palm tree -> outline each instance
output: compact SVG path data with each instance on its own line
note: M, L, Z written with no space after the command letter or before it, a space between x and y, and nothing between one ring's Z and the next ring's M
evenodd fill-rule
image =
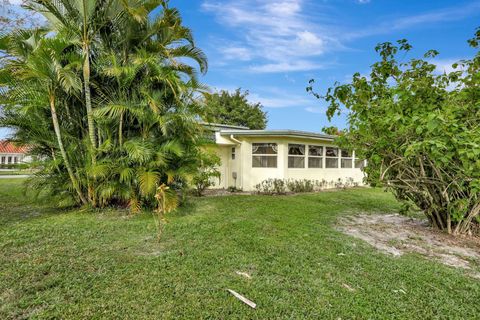
M2 85L9 87L6 96L11 103L21 105L25 108L43 108L48 105L53 126L59 150L73 186L80 200L83 204L87 203L73 170L65 149L62 137L62 133L57 114L57 97L60 92L73 93L80 90L81 83L76 73L74 63L64 63L67 57L66 50L72 45L69 41L60 37L48 38L43 30L37 30L29 34L25 32L16 33L4 39L7 46L2 49L15 55L17 59L9 61L5 69L8 76L3 79L8 80Z
M114 27L116 22L120 20L126 13L133 9L122 6L126 2L115 0L62 0L58 1L50 0L33 0L26 5L29 8L44 15L54 30L58 32L62 32L66 31L75 35L81 48L83 62L82 67L83 81L83 85L88 126L88 135L94 151L97 145L94 120L93 115L90 78L91 78L91 60L92 48L98 40L102 30ZM144 19L147 17L139 15L139 19Z
M207 66L206 56L195 46L190 29L183 27L178 10L168 8L163 0L140 1L131 6L126 2L117 0L32 0L30 8L45 14L54 30L39 37L38 42L47 44L67 38L69 43L57 51L39 50L34 55L45 57L37 66L52 70L38 78L23 76L18 83L11 82L7 90L12 99L15 92L29 89L37 93L36 111L19 113L21 108L33 107L33 98L14 101L19 107L10 109L0 122L9 124L18 129L14 137L26 143L32 143L45 161L40 184L57 193L65 185L59 183L68 174L72 184L93 207L112 205L128 206L134 211L144 207L157 207L156 189L164 183L173 192L185 186L188 177L197 167L199 125L195 103L196 93L206 90L197 80L197 69L205 73ZM46 119L54 125L47 135L34 125L37 123L45 123ZM35 60L20 53L12 53L13 59L10 63ZM186 63L184 58L194 59L199 68ZM152 11L159 6L163 6L157 15ZM49 111L48 117L44 113L46 105ZM87 108L77 108L84 103Z

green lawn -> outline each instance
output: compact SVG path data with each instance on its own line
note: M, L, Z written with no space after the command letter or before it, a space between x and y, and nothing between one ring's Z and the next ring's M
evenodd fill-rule
M32 171L30 170L16 170L12 171L0 171L0 176L7 175L23 175L32 174Z
M0 180L0 319L19 318L96 318L140 319L144 318L213 319L302 319L397 319L478 318L480 313L480 281L470 278L460 271L412 254L396 258L382 254L363 242L337 232L333 227L338 216L359 213L397 212L400 207L388 193L373 189L361 189L304 195L276 197L243 195L195 199L190 205L171 215L161 243L155 241L155 227L150 215L143 214L132 217L121 211L96 212L60 211L50 207L47 203L37 204L20 192L21 179ZM257 303L257 309L252 309L237 300L227 292L227 288L233 289ZM252 280L236 275L235 270L250 273Z

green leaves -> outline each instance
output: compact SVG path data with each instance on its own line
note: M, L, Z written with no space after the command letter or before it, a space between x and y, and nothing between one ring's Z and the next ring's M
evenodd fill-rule
M159 182L160 176L158 172L154 171L140 171L137 176L139 183L140 189L140 193L144 196L149 196L154 195Z
M327 116L331 118L344 109L348 112L349 130L336 141L342 148L359 150L369 163L365 169L370 183L375 184L382 183L388 186L400 200L416 204L426 215L432 224L453 233L462 233L467 231L473 218L479 215L480 208L478 182L480 178L480 127L478 87L480 83L478 58L461 61L462 71L440 74L435 72L436 66L427 60L413 59L406 62L399 62L396 57L406 54L413 47L405 40L399 40L397 46L389 42L380 44L374 49L380 54L380 61L373 63L369 78L363 77L358 73L353 75L351 83L334 85L323 95L312 93L318 98L324 99L328 103ZM428 60L440 54L435 50L430 50L423 55ZM311 79L306 91L313 92ZM477 39L471 43L475 47Z

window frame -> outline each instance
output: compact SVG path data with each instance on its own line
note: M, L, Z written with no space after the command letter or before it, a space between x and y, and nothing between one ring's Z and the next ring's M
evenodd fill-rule
M269 142L256 142L251 144L252 152L252 168L278 168L278 145L277 143ZM275 166L255 166L254 163L254 157L275 158ZM275 152L274 154L270 153L271 154L265 153L255 153L254 150L255 145L264 145L271 146L273 151Z
M235 160L236 158L236 147L232 147L231 150L231 160Z
M340 168L343 169L353 169L354 167L354 156L353 151L343 150L345 149L340 149ZM350 160L350 163L351 161L349 168L348 166L344 167L343 165L343 161L341 160ZM347 152L347 156L349 154L350 156L345 157L343 156L343 152Z
M340 167L340 148L337 147L327 146L325 148L325 169L339 169ZM336 159L336 164L338 164L334 167L329 167L327 166L329 158L330 159ZM328 156L327 153L327 149L333 149L338 151L336 151L337 155L335 156Z
M308 148L308 156L307 165L308 169L323 169L324 167L323 161L325 152L325 146L323 145L310 145L309 143ZM321 155L311 155L310 152L310 148L312 147L321 148ZM320 159L320 166L318 167L311 167L310 164L310 158L315 159Z
M308 145L299 143L287 143L287 168L290 169L305 169L306 167L306 163L305 159L307 158L306 154L307 148ZM303 160L303 167L296 167L290 166L290 158L302 158ZM303 147L303 155L290 154L290 146L298 146Z

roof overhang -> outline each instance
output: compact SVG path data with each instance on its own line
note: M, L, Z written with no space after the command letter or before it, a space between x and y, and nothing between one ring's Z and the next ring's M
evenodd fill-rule
M230 135L241 137L241 136L258 137L263 137L267 136L272 137L281 137L304 138L327 141L333 141L337 136L303 131L291 130L221 130L219 135L226 136L232 136Z

